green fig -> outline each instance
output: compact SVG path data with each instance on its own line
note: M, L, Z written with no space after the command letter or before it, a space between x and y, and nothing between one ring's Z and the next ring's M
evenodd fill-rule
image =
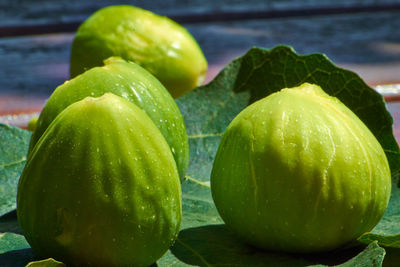
M29 156L18 185L17 204L18 221L24 235L36 254L40 257L47 258L51 257L72 266L149 266L163 255L176 239L179 230L181 218L181 190L179 178L174 159L166 141L149 117L133 103L111 93L98 98L89 97L70 105L57 116L37 143Z
M152 75L135 63L125 61L119 58L110 58L105 61L104 67L95 67L57 87L48 100L41 113L37 124L37 128L32 135L30 143L29 151L31 151L41 136L50 124L62 110L71 104L88 96L95 97L101 96L105 93L109 92L125 98L132 102L145 111L159 129L169 145L176 161L181 180L184 179L188 167L189 159L189 152L188 139L183 118L178 107L163 85Z
M176 98L198 86L204 81L207 69L207 62L198 44L189 32L183 27L169 18L157 15L149 11L129 5L111 6L99 10L92 15L79 27L72 44L70 71L71 78L93 67L102 65L103 60L111 56L120 56L126 60L133 61L145 68L163 83L174 98Z
M31 118L27 125L27 130L32 131L30 132L34 132L36 128L38 119L38 116L35 116Z
M391 175L387 159L383 150L376 138L357 116L337 99L326 94L319 86L306 83L298 87L284 89L254 103L246 108L231 122L223 136L217 152L211 175L211 188L216 207L227 226L241 238L252 245L269 250L307 253L332 250L358 238L362 234L374 228L381 218L388 204L391 190Z

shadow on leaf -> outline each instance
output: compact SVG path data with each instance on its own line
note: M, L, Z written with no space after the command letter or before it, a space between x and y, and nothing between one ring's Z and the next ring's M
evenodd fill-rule
M385 248L386 254L383 266L386 267L398 267L400 262L400 248Z
M30 262L36 260L35 256L32 249L28 248L29 249L22 249L9 251L0 255L0 266L25 266Z
M305 266L315 264L335 265L340 264L354 257L363 250L366 246L359 246L337 251L327 253L309 254L293 254L274 252L268 252L255 248L244 243L239 240L229 231L225 225L210 225L200 227L185 229L180 232L178 238L171 251L178 259L188 264L199 266L273 266Z
M22 234L20 228L18 224L16 212L15 210L8 213L7 213L0 217L0 233L10 232L13 233L18 234Z

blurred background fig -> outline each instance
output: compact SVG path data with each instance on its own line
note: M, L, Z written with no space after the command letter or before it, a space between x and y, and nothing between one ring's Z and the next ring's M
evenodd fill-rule
M246 242L263 249L306 253L333 250L357 238L364 233L372 230L382 217L388 204L391 190L391 175L387 159L383 150L376 138L354 113L337 99L328 95L318 86L306 83L298 87L282 90L256 102L244 109L229 125L220 143L211 174L211 191L218 211L228 227Z
M36 129L37 124L38 120L39 117L37 116L33 116L29 121L27 125L27 130L32 131L30 132L34 132Z
M132 62L127 62L120 58L113 57L106 60L104 66L93 68L57 87L48 100L42 111L38 120L36 129L31 138L29 149L31 151L43 133L60 112L73 103L87 97L100 97L105 93L109 92L122 97L134 103L139 107L144 110L161 132L169 145L177 165L181 180L183 180L187 170L189 162L189 150L187 133L183 118L177 105L165 88L154 76L138 65Z
M61 261L70 266L149 266L163 255L172 244L178 235L181 219L181 190L179 177L173 156L165 139L146 113L132 103L118 96L109 93L99 98L88 97L72 104L61 112L50 125L31 152L18 185L17 208L18 221L25 237L37 255L44 258L51 257Z
M127 60L136 62L155 76L168 90L174 98L176 98L200 85L205 79L208 64L197 42L185 28L167 17L160 16L143 9L127 5L111 6L99 10L87 19L79 28L73 41L70 64L70 76L74 77L93 67L102 65L103 60L111 56L119 56Z

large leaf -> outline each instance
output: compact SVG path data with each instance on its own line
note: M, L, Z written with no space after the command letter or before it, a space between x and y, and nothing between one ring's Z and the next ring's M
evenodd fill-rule
M16 208L16 190L19 177L26 160L27 146L29 144L30 132L13 127L8 126L4 124L0 124L0 216Z
M198 88L177 100L184 117L188 132L190 148L190 164L187 178L182 187L183 193L183 218L181 231L175 244L158 262L158 266L187 266L192 265L209 266L213 265L238 266L263 266L267 265L302 266L316 264L323 264L351 266L381 266L385 250L377 245L376 240L391 251L392 256L399 253L398 249L383 240L390 237L393 244L399 242L396 234L400 232L400 225L396 220L397 208L400 204L399 189L394 186L390 206L381 223L369 236L365 234L355 246L351 246L333 252L309 255L299 255L261 251L245 244L239 240L223 225L212 200L209 181L212 164L218 145L225 129L232 119L249 104L262 97L266 96L283 88L295 86L307 81L318 84L328 93L337 97L354 111L372 131L382 145L388 157L393 175L397 174L400 170L398 146L392 132L392 119L386 108L382 97L369 87L354 73L336 67L322 54L304 56L298 55L289 47L279 46L271 50L253 48L246 55L233 61L209 84ZM18 246L21 237L17 226L15 213L0 217L0 232L7 233L8 237L16 246L7 248L6 253L0 254L0 265L11 257L17 262L23 260L27 263L32 259L32 251ZM15 146L25 150L28 142L13 141ZM16 173L5 177L7 182L13 180L14 186ZM13 128L8 128L6 134L17 131ZM19 136L30 136L26 133L18 132ZM15 199L15 196L8 196L6 200ZM0 202L0 207L5 206L4 202ZM6 157L6 163L12 161Z

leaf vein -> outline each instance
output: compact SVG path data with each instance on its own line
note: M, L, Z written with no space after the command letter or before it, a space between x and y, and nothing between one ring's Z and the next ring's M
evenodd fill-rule
M210 134L206 134L190 135L187 137L190 139L198 139L202 138L215 137L222 137L223 135L223 133L208 133Z
M210 188L210 185L208 181L208 183L194 178L190 176L186 175L185 177L187 180L195 183L205 187Z
M0 168L4 168L12 166L12 165L16 165L25 161L26 161L26 157L25 156L20 159L15 161L0 165Z
M183 242L183 241L180 240L178 236L177 241L177 242L181 244L182 246L188 250L194 255L200 259L205 265L205 266L209 266L211 267L212 265L208 263L204 257L203 257L191 247Z
M206 199L198 198L194 197L190 195L183 195L182 198L185 199L199 201L206 202L206 203L214 205L215 204L211 201Z

